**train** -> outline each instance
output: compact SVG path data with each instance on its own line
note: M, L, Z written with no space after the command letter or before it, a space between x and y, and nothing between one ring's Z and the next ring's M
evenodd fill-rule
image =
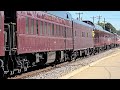
M84 56L95 54L108 49L119 46L120 42L120 36L115 33L112 33L105 30L100 26L95 24L92 22L88 20L84 21L80 21L76 19L72 18L72 16L69 12L65 11L18 11L11 10L7 11L0 11L0 77L2 78L6 75L14 75L15 72L19 73L24 72L25 72L31 67L43 65L50 63L57 63L67 61L71 61L79 57Z

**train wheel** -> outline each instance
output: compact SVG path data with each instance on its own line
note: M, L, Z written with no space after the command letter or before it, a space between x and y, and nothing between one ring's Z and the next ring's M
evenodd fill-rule
M4 77L4 70L1 66L0 68L0 79L3 79Z
M27 70L27 67L24 67L24 72L28 71Z
M14 70L12 71L10 71L10 75L14 75Z
M21 69L18 69L18 73L20 74L21 73Z

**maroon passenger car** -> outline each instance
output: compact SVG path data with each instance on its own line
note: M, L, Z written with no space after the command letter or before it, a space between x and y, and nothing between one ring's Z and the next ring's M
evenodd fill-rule
M5 55L4 42L4 11L0 11L0 56L4 56Z

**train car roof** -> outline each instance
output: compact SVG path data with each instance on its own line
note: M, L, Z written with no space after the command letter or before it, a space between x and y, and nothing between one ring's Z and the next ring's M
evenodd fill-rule
M86 20L82 21L92 26L94 26L95 29L108 33L113 34L111 32L107 31L104 29L99 25L95 24L92 22L88 20Z
M104 29L99 25L94 24L94 25L96 29L107 33L112 34L111 32L107 31Z
M94 27L84 22L74 19L73 20L72 18L73 22L75 22L82 25L93 28Z
M72 21L70 20L72 20L72 16L69 12L65 11L46 11L47 13L52 15L57 16L64 19Z

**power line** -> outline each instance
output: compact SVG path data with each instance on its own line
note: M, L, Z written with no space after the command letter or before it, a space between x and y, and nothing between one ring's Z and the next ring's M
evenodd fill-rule
M103 23L104 21L104 30L105 28L105 21L106 23L105 19L105 17Z
M102 16L98 15L100 16L96 16L98 17L98 25L100 22L100 20Z
M97 17L92 16L94 17L89 17L93 19L93 23L94 23L94 19Z
M120 19L120 18L105 18L108 19Z
M84 14L82 13L78 12L80 13L75 13L79 15L79 21L81 17L80 18L80 14Z

